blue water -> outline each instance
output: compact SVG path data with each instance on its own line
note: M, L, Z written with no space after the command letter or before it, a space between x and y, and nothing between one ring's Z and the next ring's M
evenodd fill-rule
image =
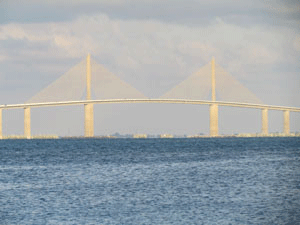
M35 140L1 140L0 145L0 224L300 224L300 138L222 138L218 139L129 139Z

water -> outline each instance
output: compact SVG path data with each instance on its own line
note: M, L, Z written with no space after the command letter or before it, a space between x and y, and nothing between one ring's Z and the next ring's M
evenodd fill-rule
M107 139L74 140L1 140L0 145L0 224L300 224L300 138L225 138L223 139Z

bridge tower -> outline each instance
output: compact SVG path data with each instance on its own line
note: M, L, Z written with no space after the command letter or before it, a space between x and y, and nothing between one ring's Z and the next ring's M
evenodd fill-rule
M214 137L217 136L218 136L218 105L214 103L210 105L210 136ZM213 56L211 64L211 80L212 86L211 85L212 94L211 92L212 97L212 101L216 101L216 87L215 68L215 59Z
M85 130L84 135L86 137L93 137L94 135L94 112L93 108L94 108L92 103L88 103L84 105L85 118L84 129ZM90 54L88 54L86 64L86 100L91 100L91 71Z

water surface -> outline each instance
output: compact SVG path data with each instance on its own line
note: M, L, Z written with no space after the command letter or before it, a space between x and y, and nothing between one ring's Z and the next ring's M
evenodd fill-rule
M300 138L222 138L211 139L119 139L31 140L1 140L0 145L0 224L300 224Z

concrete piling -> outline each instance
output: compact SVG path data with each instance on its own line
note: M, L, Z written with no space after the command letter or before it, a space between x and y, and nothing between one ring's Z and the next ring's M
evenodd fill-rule
M27 107L25 108L24 109L24 136L28 139L32 138L31 137L31 123L30 119L31 121L30 109L31 108Z
M85 119L84 127L85 131L84 136L87 137L93 137L94 135L94 117L93 108L93 104L86 104L84 105Z
M217 136L218 136L218 105L216 104L211 104L210 107L210 136L214 137Z
M3 132L2 127L2 109L0 109L0 139L4 138L3 137L3 135L2 130Z
M289 135L290 133L290 111L286 110L284 112L284 133L285 135Z
M269 109L266 108L262 109L262 126L261 131L262 135L268 135L268 110Z

